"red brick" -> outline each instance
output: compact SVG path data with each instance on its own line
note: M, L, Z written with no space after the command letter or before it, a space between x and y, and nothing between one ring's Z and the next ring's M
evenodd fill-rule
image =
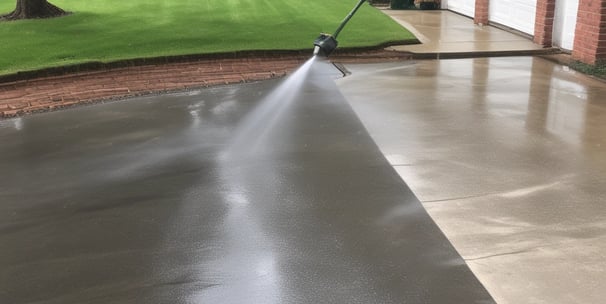
M593 64L599 59L604 59L604 52L603 52L606 36L604 32L606 28L606 11L605 9L606 1L601 0L597 1L591 0L580 0L577 27L575 33L575 37L573 55L573 59L580 60L589 64Z
M128 88L105 88L103 89L99 89L91 90L95 93L104 94L123 93L127 93L129 92Z
M541 45L546 47L551 46L552 42L552 38L553 26L555 11L555 0L538 0L536 6L535 19L535 23L534 42Z
M5 111L1 112L2 116L8 118L14 117L18 115L18 114L22 112L18 110L7 110L9 111Z
M26 103L10 103L9 105L8 103L8 108L12 110L19 109L21 109L26 107L29 105Z
M79 100L91 100L96 99L104 95L97 94L90 92L87 93L83 93L81 94L71 95L75 98Z
M39 105L37 106L31 106L24 109L24 111L29 112L36 112L46 110L49 108L48 105Z
M12 90L14 91L9 91L0 93L0 98L3 99L14 98L18 98L22 97L26 95L26 93L25 91L17 90Z

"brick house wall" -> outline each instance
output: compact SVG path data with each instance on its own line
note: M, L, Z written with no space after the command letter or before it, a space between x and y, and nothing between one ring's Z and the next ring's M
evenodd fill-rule
M489 0L476 0L475 3L475 10L474 23L480 25L484 25L488 24L489 20Z
M534 38L534 42L545 47L551 47L553 42L553 35L554 23L556 0L538 0L537 2L535 22Z
M573 59L589 64L595 64L606 59L606 0L580 0L576 28L575 33L574 46L572 54Z

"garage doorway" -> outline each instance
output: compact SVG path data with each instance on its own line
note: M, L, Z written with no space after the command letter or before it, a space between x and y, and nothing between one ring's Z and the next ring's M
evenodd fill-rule
M553 41L554 45L570 52L573 49L575 32L577 20L577 15L579 3L579 0L558 0L556 4L554 20Z

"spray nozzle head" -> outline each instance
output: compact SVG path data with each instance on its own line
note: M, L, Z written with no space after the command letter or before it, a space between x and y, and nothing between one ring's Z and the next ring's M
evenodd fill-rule
M317 37L314 41L314 55L318 55L328 57L337 47L338 43L336 39L332 36L329 34L321 33L319 37Z

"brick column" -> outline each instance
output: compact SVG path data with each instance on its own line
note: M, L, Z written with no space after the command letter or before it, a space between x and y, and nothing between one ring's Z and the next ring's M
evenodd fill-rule
M534 42L545 47L552 47L552 42L554 21L555 9L556 0L537 0L534 37Z
M475 6L474 23L480 25L487 25L489 20L488 21L489 13L489 0L476 0L475 2Z
M606 0L579 0L578 19L575 32L574 47L573 46L572 58L587 64L593 65L600 61L606 60Z

